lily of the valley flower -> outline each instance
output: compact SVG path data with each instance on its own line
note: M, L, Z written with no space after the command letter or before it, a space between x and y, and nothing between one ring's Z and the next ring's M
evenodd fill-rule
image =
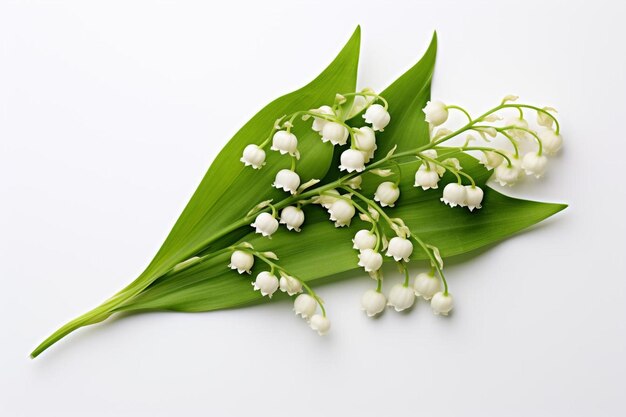
M467 206L470 211L482 208L481 204L483 199L484 193L482 189L477 186L469 185L465 186L466 196L465 201L463 205Z
M423 190L434 189L438 189L438 184L440 177L436 170L431 168L425 164L422 164L416 172L415 177L415 187L422 187Z
M304 222L305 218L303 210L298 207L292 206L288 206L283 208L280 214L280 223L285 224L288 230L294 230L299 233L300 227Z
M366 164L374 155L374 153L377 148L375 132L372 128L366 126L354 130L354 136L356 144L356 148L363 153Z
M399 188L395 183L391 182L383 182L378 186L374 196L375 201L380 202L381 206L386 207L384 206L394 207L396 202L400 196L400 192Z
M351 180L345 181L345 185L355 190L357 190L361 188L362 181L362 177L360 176L356 176L356 177L349 179Z
M321 336L325 335L329 331L331 326L330 321L327 317L318 314L314 314L310 319L309 326L314 330Z
M256 229L255 232L261 234L266 237L269 237L276 232L279 226L279 223L270 213L264 212L257 215L255 221L250 225Z
M319 117L314 117L314 120L312 124L312 129L317 132L321 132L328 121L326 119ZM325 105L311 111L312 112L325 115L334 116L334 112L330 106Z
M359 250L372 249L376 246L377 240L376 235L368 230L364 229L358 231L352 241L353 243L353 248Z
M381 267L383 263L383 258L381 254L377 252L372 249L362 249L358 255L359 261L357 265L363 267L366 272L373 272L378 271Z
M322 142L330 142L334 145L338 145L342 146L346 144L349 134L348 130L343 124L335 122L326 122L322 130Z
M300 185L300 179L299 175L295 172L288 169L281 169L276 175L274 183L272 184L275 188L284 190L294 195Z
M547 165L548 160L545 156L532 152L525 154L522 160L522 167L527 175L533 175L537 178L540 178L545 172Z
M273 136L271 150L279 151L282 154L289 154L295 156L297 151L298 141L296 137L293 133L282 130L278 130Z
M512 129L508 130L509 134L513 137L519 139L523 139L528 137L528 133L524 129L528 129L528 122L524 119L518 116L511 116L505 119L505 125L514 127L517 129Z
M266 156L265 152L260 146L253 144L245 146L242 157L240 160L242 162L247 166L251 166L255 169L259 169L265 164L265 160Z
M388 301L388 306L392 307L399 312L412 307L415 301L415 295L414 290L402 284L395 284L392 288L389 294Z
M392 238L389 242L386 254L386 256L393 257L397 261L403 260L408 263L409 258L413 251L413 246L410 240L397 236Z
M542 128L538 133L539 138L542 142L543 150L546 154L551 155L557 153L560 149L562 147L563 141L562 137L553 130L548 128Z
M433 126L438 126L446 122L448 118L448 110L445 104L439 101L429 101L423 111L425 115L425 120Z
M315 312L317 308L317 301L311 296L307 294L301 294L294 300L294 312L299 315L305 319L311 318Z
M431 299L435 293L439 292L441 288L441 284L440 280L433 275L426 273L421 273L417 275L417 276L413 284L414 291L416 296L420 296L427 300Z
M463 185L456 183L448 183L444 188L443 195L440 200L451 207L461 206L465 206L467 194L465 187Z
M374 131L383 131L385 127L389 124L391 118L388 112L382 105L378 104L373 104L368 108L363 116L367 124L371 124Z
M491 151L482 151L480 158L480 163L485 166L488 170L494 169L503 163L503 157L499 153Z
M330 215L330 220L335 221L335 227L350 226L351 220L355 214L355 209L353 205L349 202L343 199L339 199L332 203L328 210Z
M262 296L267 296L271 298L278 288L279 284L279 281L277 277L271 273L267 271L263 271L257 275L256 279L252 284L255 290L260 291Z
M291 276L282 274L279 283L279 287L282 292L286 292L290 296L297 294L302 292L302 283L297 279Z
M340 163L339 167L341 171L354 172L362 172L365 168L365 159L363 153L355 149L348 149L343 151L340 157Z
M249 275L254 264L254 256L250 253L239 250L235 250L231 255L230 262L228 266L232 269L236 269L239 274L248 273Z
M361 302L362 310L365 311L368 317L372 317L382 312L386 305L387 301L385 295L375 290L371 289L362 294Z
M510 166L506 160L494 170L495 180L502 186L511 186L516 183L521 179L522 175L521 162L519 158L512 156L510 158L511 162Z
M446 295L442 292L438 292L432 296L431 305L432 310L435 315L442 315L447 316L453 308L453 299L450 293Z

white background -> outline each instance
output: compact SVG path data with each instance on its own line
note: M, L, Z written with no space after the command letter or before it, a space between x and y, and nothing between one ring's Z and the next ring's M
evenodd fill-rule
M196 416L289 415L562 416L625 416L626 347L624 173L625 13L623 2L595 1L437 1L258 2L28 2L0 1L0 324L0 414L4 416ZM33 362L27 356L32 348L59 325L96 305L135 277L158 248L216 153L245 121L270 100L309 81L333 58L358 23L364 31L359 85L383 89L422 55L433 30L438 29L440 44L433 95L478 112L512 92L526 100L559 108L567 147L551 164L548 177L508 191L512 195L571 204L569 209L546 222L487 251L448 265L448 276L458 307L448 319L433 316L423 301L409 315L387 312L380 320L368 320L358 308L360 295L372 284L368 278L353 279L320 288L334 322L331 335L319 338L281 302L245 309L202 314L155 313L129 317L79 331Z

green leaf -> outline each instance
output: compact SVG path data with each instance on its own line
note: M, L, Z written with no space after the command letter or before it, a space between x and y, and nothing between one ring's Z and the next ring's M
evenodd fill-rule
M276 171L291 164L289 158L280 158L276 152L268 152L266 166L260 172L244 166L239 160L246 145L250 143L260 143L267 137L276 119L290 112L315 108L333 102L337 93L351 92L355 91L360 45L360 29L358 26L352 36L335 59L315 80L298 90L277 99L265 107L240 129L219 154L214 161L167 238L153 260L142 274L127 287L97 308L65 325L46 340L31 353L34 358L49 346L77 328L102 321L108 317L117 306L135 296L159 277L165 274L176 265L195 255L205 246L204 242L216 237L221 237L220 244L225 246L239 239L246 231L236 231L231 225L260 201L275 198L283 198L285 194L271 187ZM332 162L333 145L321 143L317 134L302 124L292 130L299 139L299 148L303 156L296 169L304 181L314 178L323 178Z
M404 174L401 186L401 197L395 209L388 210L390 217L401 217L409 227L425 241L439 248L444 258L467 253L502 240L564 209L565 205L529 201L510 198L484 185L490 174L472 156L457 155L467 173L472 175L485 192L483 208L471 213L465 209L457 208L453 209L440 202L441 189L445 183L455 181L454 177L448 174L443 178L439 189L424 191L414 188L412 175L418 167L417 161L401 164ZM282 228L269 240L250 233L244 240L251 242L258 250L274 250L280 257L282 266L305 281L315 284L339 273L357 269L357 251L353 250L351 239L360 228L370 228L366 224L355 219L351 228L335 228L322 207L305 207L306 220L300 233L288 232ZM227 268L228 256L222 255L156 282L127 304L120 307L118 311L163 310L190 311L208 311L267 301L251 289L251 277L238 275ZM370 174L364 181L363 193L371 196L381 179ZM425 253L416 247L411 260L427 260ZM265 266L258 266L253 273L262 270ZM369 278L364 271L362 276Z

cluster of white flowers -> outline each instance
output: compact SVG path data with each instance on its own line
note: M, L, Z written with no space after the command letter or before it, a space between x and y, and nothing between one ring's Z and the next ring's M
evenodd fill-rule
M432 100L422 109L431 132L431 143L412 150L395 153L395 147L385 156L374 161L378 147L376 133L384 130L391 120L386 101L368 88L358 93L337 95L333 106L324 105L316 109L296 112L277 120L270 136L260 145L251 144L245 147L241 161L255 169L265 166L265 147L271 142L270 149L292 157L292 168L279 170L272 185L292 195L274 206L268 201L259 204L248 214L257 233L270 239L282 223L288 230L299 232L305 221L304 205L314 204L324 207L336 228L349 227L357 214L361 221L371 224L371 228L359 230L352 240L353 248L358 251L356 263L377 282L377 287L366 292L361 299L361 307L369 317L382 313L387 305L399 312L411 308L419 297L429 301L433 312L438 315L448 315L454 305L443 271L443 261L437 248L424 242L399 218L390 218L384 208L394 207L400 198L401 171L397 160L403 157L418 158L419 165L415 173L414 186L426 191L437 188L447 172L453 174L457 181L445 183L440 200L450 207L464 207L471 211L482 208L484 191L463 168L460 159L462 154L478 151L484 168L493 171L494 180L503 185L511 185L520 180L524 173L540 178L544 173L548 162L546 155L555 154L563 144L553 109L514 103L517 97L508 96L497 106L474 120L464 108ZM294 312L308 321L310 327L322 335L329 330L330 324L321 300L304 282L289 274L273 261L279 259L271 252L260 253L245 245L235 247L232 253L230 267L242 274L251 272L255 257L263 260L271 269L258 273L252 285L263 296L271 297L279 289L290 296L298 295L294 303ZM345 175L333 183L317 185L320 180L312 179L303 184L295 169L299 157L298 138L290 131L297 116L307 120L312 118L312 130L318 133L322 142L350 148L339 151L339 169ZM383 278L382 269L385 258L394 261L405 275L405 282L393 285L386 296L382 290ZM418 274L411 284L408 263L414 251L414 242L428 256L431 271ZM394 181L386 180L379 183L371 199L360 192L364 171L380 177L396 176ZM465 132L475 132L490 145L476 146L471 136L460 146L443 146L445 142ZM442 126L448 122L451 110L458 110L468 118L468 122L454 131ZM531 129L524 113L533 111L537 116L538 131ZM491 146L491 140L499 135L506 139L509 149ZM531 140L537 149L521 155L522 142ZM368 126L352 127L354 117L361 114ZM515 115L503 117L499 112L514 111ZM396 234L388 237L390 229Z

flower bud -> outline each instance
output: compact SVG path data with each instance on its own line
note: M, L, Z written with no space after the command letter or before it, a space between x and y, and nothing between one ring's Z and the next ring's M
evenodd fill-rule
M401 284L395 284L392 288L389 294L388 301L387 305L393 307L398 312L402 311L411 307L412 307L415 301L415 295L414 290Z
M358 256L359 260L358 265L364 268L366 272L374 272L379 270L383 263L383 258L381 254L377 252L372 249L364 249L360 251Z
M446 122L448 118L448 110L445 104L439 101L428 101L426 106L423 110L425 117L426 121L433 126L438 126Z
M287 293L290 296L297 294L302 292L302 284L299 280L294 277L288 275L282 274L279 282L280 290Z
M481 204L483 199L484 194L482 189L477 186L467 185L469 186L465 186L466 196L464 204L471 211L482 208Z
M550 155L554 154L558 152L562 146L563 142L562 136L557 134L552 129L544 128L537 133L539 137L542 142L543 150L546 154Z
M389 242L387 250L386 255L392 257L397 261L403 260L408 263L409 258L413 251L413 246L410 240L397 236L392 238Z
M511 116L506 118L505 123L506 127L514 127L515 129L506 130L513 138L520 139L524 139L528 137L528 132L521 129L528 129L528 122L524 119L518 116Z
M300 227L304 222L305 218L303 210L298 207L292 206L288 206L283 208L280 214L280 223L285 224L288 230L294 230L299 233Z
M334 145L342 145L340 146L346 145L349 134L348 130L343 124L335 122L326 122L323 128L322 133L322 142L330 142Z
M279 223L270 213L264 212L257 215L255 221L250 225L256 229L255 232L267 237L271 236L278 229Z
M355 149L348 149L343 151L340 157L340 163L339 167L341 171L354 172L362 172L365 168L365 159L363 154L359 151Z
M361 176L357 176L343 183L346 185L355 190L357 190L361 188L362 181L362 177Z
M290 155L295 156L296 155L298 142L296 136L292 133L283 130L279 130L274 134L272 142L271 150L279 151L281 154L285 154L289 153Z
M426 300L430 300L434 294L440 291L441 285L441 281L436 277L428 273L419 273L414 282L413 286L416 296L421 296Z
M322 192L324 193L315 198L314 203L319 204L323 207L328 210L333 203L339 199L340 193L336 189L332 189Z
M309 324L312 329L318 332L320 336L326 335L330 328L330 320L322 315L316 314L311 317Z
M338 227L349 226L352 218L355 214L355 208L351 203L343 199L339 199L333 203L328 210L330 214L330 220L335 222L335 226Z
M380 313L384 310L387 301L385 295L375 290L371 289L362 294L361 302L362 310L365 311L368 317L372 317Z
M326 119L318 117L314 117L314 120L312 124L312 129L317 132L321 132L328 121ZM324 105L316 109L313 109L312 112L331 116L335 116L335 114L330 106Z
M386 109L382 105L378 104L372 104L366 111L363 117L367 123L371 124L374 131L383 131L390 121L390 116Z
M438 174L435 169L430 169L426 164L422 164L416 172L415 177L415 187L422 187L423 190L433 189L437 189L440 178Z
M352 241L353 243L353 248L359 250L369 249L373 249L376 245L377 241L377 236L373 233L368 230L364 229L358 231Z
M267 296L271 298L274 292L278 289L279 283L278 278L274 275L267 271L263 271L257 275L254 283L252 283L255 291L260 291L262 296Z
M465 187L463 185L456 183L450 183L445 186L442 197L440 200L451 207L455 207L458 205L462 207L465 206L466 196L467 195Z
M522 160L522 167L527 175L533 175L537 178L540 178L545 172L547 165L548 160L545 156L532 152L525 154Z
M449 312L453 309L453 297L449 294L446 295L442 292L438 292L433 295L431 302L431 307L435 315L442 315L447 316Z
M295 172L288 169L281 169L276 175L275 180L272 186L278 189L282 189L294 195L300 185L300 179L299 175Z
M311 296L307 294L301 294L294 300L294 310L296 314L301 316L306 319L312 316L315 312L317 308L317 301Z
M480 162L486 169L491 170L497 167L502 164L504 158L499 153L491 151L483 151L480 158Z
M239 250L235 250L231 255L230 262L228 266L232 269L236 269L240 274L246 273L250 274L252 268L254 264L254 256L250 253Z
M265 164L265 160L266 156L265 151L257 145L253 144L248 144L244 149L242 157L240 160L242 162L247 166L251 166L255 169L259 169Z
M392 182L387 181L382 183L378 186L374 196L374 200L380 202L382 207L388 206L390 207L394 207L395 203L398 199L400 195L400 190L396 184Z

